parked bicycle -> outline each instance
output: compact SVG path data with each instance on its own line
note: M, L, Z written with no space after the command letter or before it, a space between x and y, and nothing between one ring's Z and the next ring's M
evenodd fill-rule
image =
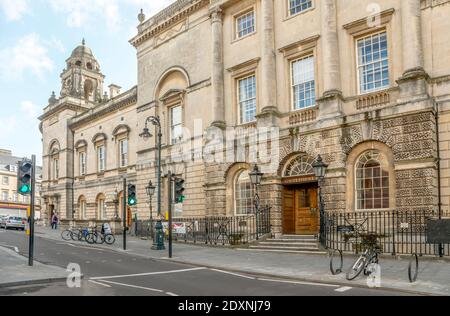
M86 241L90 244L96 244L94 243L100 244L107 243L105 244L111 245L115 243L115 238L108 224L103 224L100 233L97 229L97 227L94 227L90 233L86 236Z
M362 244L365 248L364 252L360 256L350 268L347 273L346 278L350 281L356 279L364 270L364 275L368 276L375 272L374 268L379 262L379 254L382 252L378 245L377 241L380 236L375 233L369 233L365 234L359 234L362 239Z
M66 241L70 241L71 240L76 241L80 241L83 235L83 228L78 228L72 227L68 229L63 231L61 234L62 239Z

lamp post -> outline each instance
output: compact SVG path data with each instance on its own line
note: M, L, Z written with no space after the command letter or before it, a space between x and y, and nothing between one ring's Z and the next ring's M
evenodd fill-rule
M319 198L320 220L320 241L323 245L325 242L325 208L322 193L322 189L324 185L324 180L326 172L328 165L324 163L322 157L319 155L316 160L312 165L313 169L314 167L314 172L318 180L319 188Z
M153 232L153 215L152 202L152 198L155 192L156 188L152 183L152 181L150 180L148 185L146 188L146 192L148 196L149 200L150 210L150 234L152 237L152 239L154 239Z
M154 250L165 250L164 241L164 237L162 221L161 214L161 191L162 187L161 182L161 162L162 140L162 133L161 122L159 116L151 116L146 119L145 124L143 131L140 135L145 141L152 137L148 127L149 122L157 128L157 145L156 143L157 151L157 185L158 189L157 202L157 212L158 216L156 226L156 232L152 248Z
M259 224L258 217L260 210L260 199L258 191L258 188L261 183L262 178L263 174L260 170L256 163L252 171L249 175L250 175L251 182L252 184L255 188L255 195L254 202L255 210L256 230L256 239L259 240Z

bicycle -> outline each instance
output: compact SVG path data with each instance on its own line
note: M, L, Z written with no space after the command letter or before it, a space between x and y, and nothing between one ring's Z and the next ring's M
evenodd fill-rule
M379 263L379 254L381 253L381 249L378 246L376 240L380 237L376 234L372 234L360 234L363 239L363 243L362 244L366 246L365 250L350 268L347 272L346 277L349 281L356 279L364 270L364 276L370 276L374 271L373 266Z
M62 239L66 241L70 241L71 240L75 241L79 241L79 237L78 237L81 231L81 228L73 228L73 227L63 231L61 234Z
M100 232L98 232L97 227L94 227L91 232L87 235L86 240L89 244L93 244L97 243L98 244L102 244L107 243L105 244L111 245L115 243L115 237L109 231L105 231L104 227L102 225L102 228Z

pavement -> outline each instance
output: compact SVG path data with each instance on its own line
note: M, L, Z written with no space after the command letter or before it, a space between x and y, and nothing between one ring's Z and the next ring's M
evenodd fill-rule
M54 283L25 284L0 288L0 295L15 296L126 296L193 296L198 297L213 296L246 297L299 296L402 296L411 294L400 291L391 291L356 287L330 283L308 282L265 275L233 272L227 269L182 263L160 257L162 253L156 252L158 258L134 254L136 250L120 251L117 247L91 246L84 243L66 242L56 238L59 232L41 231L35 236L35 260L41 263L65 269L69 264L78 266L84 278L78 286L68 287L66 281ZM21 256L26 256L28 248L28 237L22 232L0 230L0 243L13 246ZM148 246L150 242L130 239L130 249L137 249L138 245ZM204 247L193 247L199 249Z
M323 255L297 254L270 253L254 251L245 251L229 248L211 247L203 245L196 245L180 243L174 243L174 256L170 262L224 270L236 273L243 273L265 277L279 278L307 282L319 282L323 284L338 284L342 286L368 288L367 278L363 276L353 281L347 281L344 273L333 276L330 272L330 261L328 257ZM413 294L436 295L450 295L450 261L437 258L421 258L420 262L418 280L414 283L409 282L408 274L409 258L382 257L380 261L381 269L381 281L378 285L378 289L402 291ZM100 245L91 246L95 249L108 249L120 253L125 253L134 256L168 261L167 251L154 251L150 249L153 241L127 236L127 251L122 251L122 236L116 236L116 244L112 246ZM60 231L52 231L47 228L37 227L37 235L49 239L61 241ZM346 271L354 261L356 257L352 256L344 256L344 271Z
M50 265L46 265L35 261L33 267L28 267L28 259L18 254L14 249L8 249L7 245L0 243L0 288L24 285L29 284L48 283L65 281L68 275L65 269Z

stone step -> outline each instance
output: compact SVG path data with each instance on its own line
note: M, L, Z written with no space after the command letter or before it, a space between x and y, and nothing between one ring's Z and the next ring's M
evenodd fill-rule
M281 245L292 246L317 246L318 244L317 242L313 241L312 242L304 241L285 242L277 241L264 241L266 242L261 242L258 244L262 245L281 246Z
M323 251L317 251L297 250L287 250L267 249L262 249L244 248L238 248L235 250L241 251L258 252L277 253L296 254L303 254L322 255L328 255L328 253Z
M271 246L257 245L253 245L248 248L253 249L263 249L282 250L287 250L306 251L318 251L320 247L316 246L301 247L297 246Z
M297 240L302 239L310 239L317 240L315 235L282 235L281 239L293 239Z
M268 239L265 241L269 242L280 243L318 243L318 240L314 239Z

